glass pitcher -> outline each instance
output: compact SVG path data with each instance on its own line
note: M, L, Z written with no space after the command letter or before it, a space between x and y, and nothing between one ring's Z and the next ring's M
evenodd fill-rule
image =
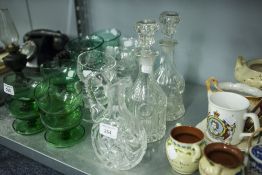
M142 124L139 119L130 113L127 108L125 102L125 89L131 81L132 80L122 79L115 83L108 86L107 92L109 100L107 108L99 114L100 122L94 124L91 131L92 143L95 153L100 160L104 164L108 167L117 169L122 170L127 170L132 168L138 164L142 159L145 153L147 146L147 138L145 130Z

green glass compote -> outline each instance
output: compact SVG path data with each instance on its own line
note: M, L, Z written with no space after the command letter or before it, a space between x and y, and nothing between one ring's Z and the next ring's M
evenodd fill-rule
M104 42L102 47L104 48L102 49L106 49L106 47L115 47L119 46L120 42L120 39L121 33L118 29L114 28L108 28L110 29L106 29L100 30L94 33L95 36L99 36L99 37L103 38Z
M40 120L40 117L36 103L34 99L34 89L36 86L38 82L34 80L26 78L22 73L18 74L19 73L13 73L6 75L3 79L4 85L7 91L8 91L8 87L10 88L11 86L11 91L9 91L9 94L6 100L6 103L9 110L11 114L15 119L12 125L15 131L20 134L25 135L30 135L38 133L44 130L44 126L42 124Z
M79 79L78 78L76 71L76 61L74 60L62 59L58 59L60 60L54 60L40 65L40 72L42 76L44 79L48 79L50 80L52 84L58 85L62 85L62 86L71 82L74 82Z
M45 136L45 140L56 147L67 147L72 146L80 141L83 137L85 133L84 128L80 124L82 120L82 107L83 103L82 98L82 87L81 83L76 81L72 82L67 82L62 86L61 84L58 86L52 83L51 79L46 79L37 85L35 89L35 97L37 105L41 112L41 120L48 130L46 131Z

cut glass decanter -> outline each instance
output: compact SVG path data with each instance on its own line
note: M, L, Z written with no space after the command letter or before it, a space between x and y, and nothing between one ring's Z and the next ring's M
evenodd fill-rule
M136 55L139 62L139 72L137 78L134 83L132 87L128 88L126 92L127 96L126 100L128 109L138 118L139 118L145 129L147 134L147 142L154 142L160 140L164 136L166 128L166 111L167 99L165 94L161 88L157 83L154 76L153 72L153 68L154 60L158 53L152 49L151 45L155 43L154 36L155 33L158 29L158 24L153 20L146 20L137 22L136 26L136 30L138 33L138 37L139 47L136 51Z
M161 48L160 60L160 64L158 68L155 72L155 77L158 83L164 91L167 97L167 121L172 121L177 119L183 116L185 112L183 101L183 94L185 86L185 82L181 74L178 73L175 65L174 58L174 50L177 43L173 38L175 32L176 26L180 20L178 13L171 11L167 11L160 14L160 20L162 32L165 36L164 38L160 40L159 44Z

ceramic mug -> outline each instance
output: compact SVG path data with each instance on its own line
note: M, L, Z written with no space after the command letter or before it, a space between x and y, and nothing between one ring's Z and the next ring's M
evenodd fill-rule
M204 135L202 131L194 127L188 126L177 126L171 130L170 136L168 138L166 142L166 151L167 157L171 166L172 166L173 170L182 174L191 174L198 169L198 165L201 155L201 149L200 147L203 142L204 138Z
M247 174L250 175L261 175L262 173L262 143L252 146L252 142L253 138L257 133L262 132L262 128L260 128L256 130L249 139L248 144L249 160L247 166Z
M260 125L258 117L255 113L247 113L247 110L250 104L248 100L244 97L238 94L230 92L212 92L210 86L211 81L216 84L216 80L213 78L209 78L206 82L208 94L208 105L207 128L207 136L211 141L216 142L221 142L228 143L234 145L240 143L243 138L247 137L252 135L252 133L244 133L244 126L247 119L249 118L253 121L254 125L254 129L259 129Z
M243 164L244 157L241 152L236 146L224 144L225 143L212 143L207 145L204 149L202 158L200 159L199 166L199 171L201 175L240 175L242 174Z

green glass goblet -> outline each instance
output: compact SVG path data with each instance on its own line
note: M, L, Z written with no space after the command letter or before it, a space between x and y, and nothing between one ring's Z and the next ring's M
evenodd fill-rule
M34 99L34 89L36 86L38 82L31 79L29 79L23 76L23 74L16 74L12 73L5 76L3 79L5 91L9 93L8 98L7 96L6 103L8 108L11 114L15 119L12 125L15 131L20 134L25 135L30 135L35 134L41 132L45 129L42 123L41 124L40 116L36 103Z
M82 95L82 87L80 82L70 82L64 85L64 89L60 86L54 85L50 80L45 80L38 84L35 90L35 98L38 106L41 112L41 120L48 130L46 131L45 136L45 140L52 145L56 147L67 147L72 146L80 141L83 137L85 133L85 130L80 124L82 120L82 112L81 107L83 106Z

